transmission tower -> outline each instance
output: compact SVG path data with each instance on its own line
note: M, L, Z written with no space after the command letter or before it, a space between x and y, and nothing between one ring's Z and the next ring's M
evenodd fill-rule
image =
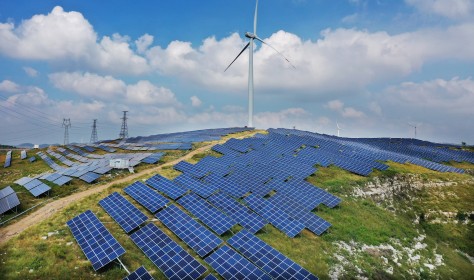
M128 111L123 111L123 115L122 122L121 131L119 135L119 139L124 139L128 138L128 132L127 121L127 117L126 115Z
M94 119L93 121L92 132L91 136L90 143L93 143L98 142L97 127L97 119Z
M70 119L63 119L63 122L62 127L66 128L65 129L64 134L64 145L68 145L69 143L69 129L71 126L71 124Z

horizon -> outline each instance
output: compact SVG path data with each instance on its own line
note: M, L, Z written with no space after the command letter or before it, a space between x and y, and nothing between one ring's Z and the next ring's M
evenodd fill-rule
M152 3L119 1L68 1L38 2L6 0L0 3L0 102L0 143L7 145L26 143L62 143L64 130L61 126L64 119L71 119L69 142L88 143L91 135L93 119L98 119L97 128L99 140L117 138L120 132L122 112L127 109L129 137L224 127L244 127L247 122L247 88L248 50L224 73L225 68L247 42L244 33L252 30L255 1L216 0L199 3L184 1L157 1ZM474 118L474 83L473 79L474 57L474 5L471 1L425 0L381 1L347 0L337 4L313 0L260 0L259 4L257 35L284 54L297 68L292 68L272 49L257 42L254 52L255 113L254 122L256 129L289 128L337 136L336 121L341 127L341 137L358 138L414 138L414 130L409 123L417 126L417 139L431 142L473 145L474 131L468 120Z

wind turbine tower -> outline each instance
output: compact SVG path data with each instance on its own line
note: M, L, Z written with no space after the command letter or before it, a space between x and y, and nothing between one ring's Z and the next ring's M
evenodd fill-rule
M340 127L337 121L336 120L337 132L337 136L340 137L340 130L342 130L342 128L340 128Z
M414 128L414 137L415 135L414 139L418 138L417 137L417 126L413 124L409 123L408 124L408 125Z
M254 18L253 33L247 32L245 33L245 37L249 38L249 41L235 58L224 71L225 72L238 58L248 47L249 49L249 62L248 85L248 127L253 127L254 97L253 60L254 44L254 40L260 41L261 43L266 45L273 49L287 61L290 65L294 67L288 59L282 54L272 46L265 42L257 36L257 18L258 4L258 0L256 2Z
M68 145L69 143L69 129L71 126L71 124L70 119L65 119L64 117L62 127L64 127L65 131L64 132L64 145Z
M93 121L92 132L91 136L90 143L93 143L98 142L97 127L97 119L94 119Z

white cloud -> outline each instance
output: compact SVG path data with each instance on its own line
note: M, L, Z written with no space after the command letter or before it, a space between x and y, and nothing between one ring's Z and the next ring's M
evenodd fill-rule
M379 116L383 115L382 114L382 109L381 107L377 102L373 101L369 103L369 109L374 113Z
M9 80L2 80L4 81L0 82L0 92L14 93L19 91L20 86L17 84Z
M474 10L474 2L471 0L405 0L407 4L413 6L417 9L422 13L433 14L453 19L472 17Z
M71 73L67 72L59 72L48 75L50 80L56 88L66 91L78 93L79 95L97 99L109 99L124 95L126 91L126 86L124 82L116 79L111 76L102 76L92 73L87 72L85 73L75 72Z
M362 118L366 116L363 112L359 111L352 107L344 107L344 103L342 101L338 100L332 100L327 103L324 107L325 107L333 111L337 112L341 115L346 118L351 118L355 119Z
M195 107L200 107L202 105L202 101L196 96L193 96L190 98L192 106Z
M135 41L135 45L137 46L137 52L141 54L145 53L146 50L150 47L153 42L154 37L148 34L145 34Z
M114 34L112 38L105 36L98 43L98 37L91 24L78 12L65 12L61 6L56 6L48 15L36 15L29 19L25 20L17 27L12 23L0 23L0 52L11 57L24 59L43 60L58 63L73 62L79 65L83 65L94 70L106 70L112 72L136 74L144 73L149 70L146 59L134 53L130 48L128 37Z
M162 87L158 87L146 80L142 80L132 85L127 86L126 94L127 102L134 104L153 104L170 105L179 106L179 103L175 97L174 93L170 90L166 88Z
M23 67L23 69L28 76L33 77L37 77L39 73L36 69L29 67Z
M334 111L342 111L344 106L344 103L339 100L331 100L333 101L329 101L325 106L325 107L330 109Z

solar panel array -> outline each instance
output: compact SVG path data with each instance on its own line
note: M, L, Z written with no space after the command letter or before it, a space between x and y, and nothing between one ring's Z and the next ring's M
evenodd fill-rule
M20 202L15 191L9 186L8 186L0 190L0 215L20 205Z
M110 233L99 220L92 211L88 210L85 212L80 214L67 222L67 224L83 252L92 264L94 270L98 270L125 253L125 250Z
M199 195L204 198L208 197L217 191L218 191L218 187L215 185L205 184L197 179L196 179L191 176L187 174L181 174L173 180L175 182L180 185L184 188L191 190Z
M190 193L176 201L191 213L198 218L207 226L219 235L221 235L226 232L230 230L233 226L237 224L234 220L230 218L216 208L194 193Z
M227 241L231 246L241 253L248 259L254 263L273 278L275 279L284 280L296 279L300 280L305 279L318 279L318 278L305 269L252 234L245 230L242 230Z
M100 176L100 175L96 173L92 172L87 172L78 178L88 183L91 183L101 177Z
M141 162L151 164L156 164L164 155L164 153L155 153L141 160Z
M249 231L253 233L256 233L264 227L268 222L245 206L241 204L232 198L221 192L215 194L208 198L209 203L210 202Z
M222 240L192 218L175 205L172 205L157 213L156 216L159 220L198 254L199 256L203 257L209 253L222 243Z
M98 202L104 209L122 228L127 233L129 233L138 227L142 224L148 219L146 215L142 213L139 209L122 196L116 192L115 192Z
M164 177L158 174L157 174L152 177L146 180L146 184L161 192L162 192L174 200L175 200L187 193L187 189Z
M14 182L24 187L34 196L37 197L45 193L50 191L51 189L50 187L40 181L40 180L33 178L24 177Z
M150 223L130 236L132 240L144 253L165 275L169 279L196 279L203 275L208 270L181 247L181 246L174 241L162 231L154 224Z
M148 210L153 213L157 212L160 209L166 206L170 201L166 198L151 189L144 184L138 181L137 181L123 189L126 193L135 199L139 203L143 206Z
M226 245L224 245L215 252L206 258L205 261L210 264L213 269L226 280L238 280L247 279L251 280L258 279L273 279L245 258L236 252Z
M127 277L123 278L123 280L154 280L154 279L145 268L146 267L142 266L136 270L128 275Z

